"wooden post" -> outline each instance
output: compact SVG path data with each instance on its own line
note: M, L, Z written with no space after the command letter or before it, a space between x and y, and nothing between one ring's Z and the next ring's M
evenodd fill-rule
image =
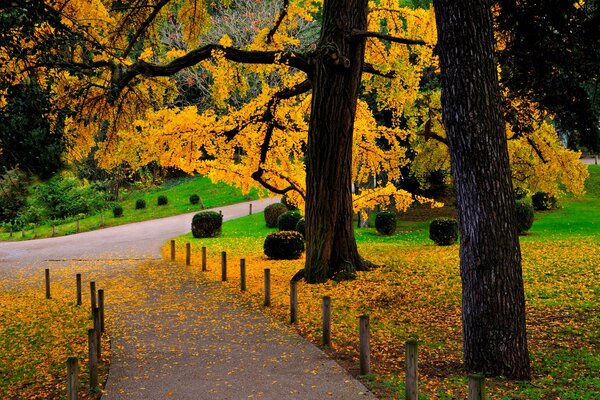
M363 314L360 318L360 327L359 331L360 335L360 375L365 375L370 373L370 346L369 339L370 341L369 326L369 316Z
M224 250L221 254L221 279L223 282L227 281L227 262L226 257L227 259L226 253Z
M82 303L82 277L80 273L79 273L77 274L76 275L76 303L79 307Z
M55 237L56 235L56 225L53 224L52 227L52 237Z
M22 228L22 238L26 237L25 236L25 230L26 229Z
M101 218L100 225L101 227L104 226L105 222L104 219L104 215L102 211L101 214Z
M324 296L322 299L322 335L323 333L322 341L323 346L331 346L331 298L328 296Z
M270 294L271 290L270 269L266 268L264 270L264 301L263 306L267 307L271 305L271 296Z
M76 233L79 233L80 231L80 221L79 217L76 221Z
M242 291L246 291L246 261L244 258L240 259L240 290Z
M171 261L174 261L175 259L175 240L171 240L170 243L170 251Z
M96 341L97 337L94 329L88 329L88 358L89 362L88 366L89 370L89 381L90 389L96 388L98 385L98 367L97 346Z
M186 265L189 266L191 265L191 245L190 243L186 243Z
M66 362L67 368L67 400L78 400L78 388L79 384L78 379L78 359L75 357L69 357Z
M45 269L45 291L46 299L51 299L50 284L50 269Z
M96 307L93 312L93 325L96 336L96 343L97 349L96 347L98 361L99 360L101 359L101 327L99 307Z
M484 400L485 396L484 379L484 375L470 375L468 381L468 400Z
M222 215L223 215L222 210L219 210L219 214Z
M252 208L253 206L250 202L249 207L249 215L252 215Z
M104 294L104 290L99 288L98 293L98 304L100 323L100 332L103 333L105 332L105 323Z
M207 271L207 251L206 247L202 247L202 271Z
M406 369L405 381L406 379L405 390L405 398L408 400L418 400L418 344L416 340L409 340L406 343L405 353L406 357L405 363Z
M297 323L298 304L297 293L297 281L291 279L290 284L290 323L293 324Z
M92 314L97 305L96 298L97 300L96 293L96 286L94 281L91 281L90 284L90 292L91 308Z

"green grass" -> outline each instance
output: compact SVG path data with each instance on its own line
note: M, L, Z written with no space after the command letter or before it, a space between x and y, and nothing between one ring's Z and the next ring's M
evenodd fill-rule
M211 208L251 200L258 199L258 192L252 191L247 195L243 195L239 189L221 182L215 184L205 177L188 177L169 181L157 188L148 192L134 191L127 195L126 199L120 202L123 208L123 216L118 218L113 217L112 209L104 210L104 227L109 227L197 211L201 210L201 205L191 205L188 198L193 194L199 195L205 208ZM0 240L25 240L35 238L52 237L52 225L48 222L32 229L26 229L24 238L21 232L14 232L11 237L10 232L0 232ZM80 233L101 228L101 214L97 213L80 220ZM56 226L56 235L61 236L77 233L77 221L70 221ZM146 209L135 210L135 202L139 199L146 200ZM157 206L157 199L161 195L166 196L169 204L162 206Z

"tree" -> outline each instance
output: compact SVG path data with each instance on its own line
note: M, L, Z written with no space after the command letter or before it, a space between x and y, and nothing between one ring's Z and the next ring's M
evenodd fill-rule
M501 98L497 78L497 70L494 55L494 36L490 1L484 0L471 0L459 2L448 0L435 0L440 62L443 76L442 85L443 118L452 161L452 170L457 196L461 240L460 251L462 286L462 307L464 358L467 369L493 375L503 375L517 379L526 379L530 377L525 320L525 302L522 275L520 247L514 221L514 201L508 157L505 128L500 109Z

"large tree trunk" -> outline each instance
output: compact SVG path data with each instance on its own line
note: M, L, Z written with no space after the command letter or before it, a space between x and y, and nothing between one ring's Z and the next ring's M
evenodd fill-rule
M519 242L514 220L514 202L506 141L505 124L501 116L490 2L485 0L434 0L437 23L439 52L443 78L442 91L443 118L451 154L453 178L456 187L461 239L460 260L463 290L462 304L464 359L467 369L493 375L504 375L516 379L526 379L530 377L525 320L525 305Z
M366 0L325 0L323 7L323 22L320 40L314 60L314 73L312 77L313 95L308 140L308 148L306 164L307 172L306 214L307 252L304 274L306 280L311 283L327 281L341 271L353 272L364 267L365 263L358 254L352 223L353 214L351 193L352 173L352 146L354 121L363 65L364 39L352 39L350 34L353 29L366 30L368 9Z

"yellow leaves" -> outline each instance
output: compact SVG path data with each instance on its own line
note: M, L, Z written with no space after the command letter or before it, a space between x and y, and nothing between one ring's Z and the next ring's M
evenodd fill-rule
M150 62L152 60L154 53L153 49L149 47L146 47L139 56L138 59L140 61Z
M207 11L204 3L196 0L184 0L178 14L178 19L182 24L182 28L184 39L188 45L190 47L194 48L198 42L198 36L209 27L210 17Z

